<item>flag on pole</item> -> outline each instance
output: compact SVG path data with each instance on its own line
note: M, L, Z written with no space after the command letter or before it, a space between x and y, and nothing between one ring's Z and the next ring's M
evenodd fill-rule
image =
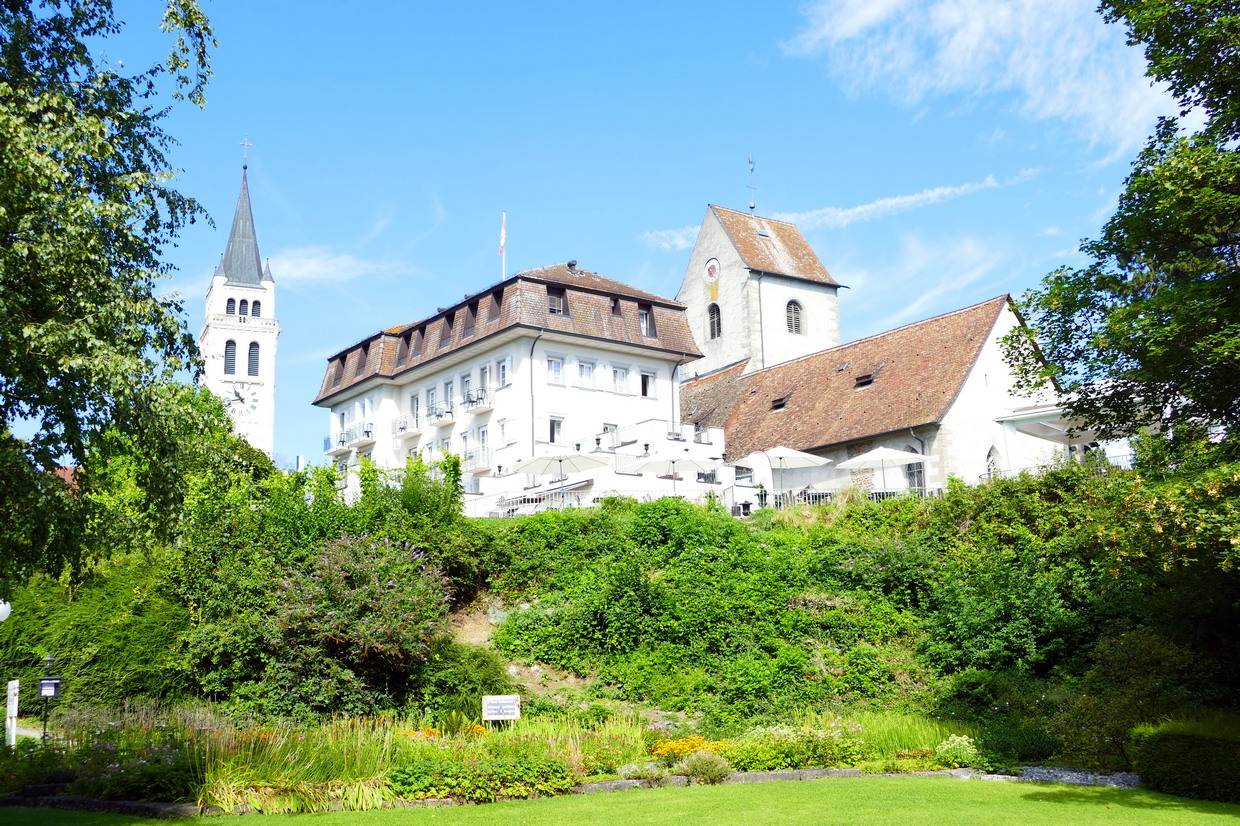
M506 236L506 211L502 211L502 216L500 237L498 253L502 256L505 250Z

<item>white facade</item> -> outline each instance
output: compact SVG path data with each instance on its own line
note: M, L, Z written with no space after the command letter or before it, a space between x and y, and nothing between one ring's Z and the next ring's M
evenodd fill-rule
M752 268L758 259L769 266L790 261L789 248L799 253L798 265L814 255L795 226L711 206L706 213L676 301L685 304L689 324L703 357L687 367L687 377L702 375L748 358L747 373L839 345L838 285L806 278L793 272L771 272ZM728 218L736 233L747 232L747 238L728 233L721 216ZM757 245L766 257L757 259L752 247ZM809 270L800 265L780 268L791 271ZM815 270L825 271L814 257Z

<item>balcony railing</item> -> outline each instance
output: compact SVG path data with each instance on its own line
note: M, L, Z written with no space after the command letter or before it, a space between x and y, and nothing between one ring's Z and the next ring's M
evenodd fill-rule
M324 437L324 452L332 456L337 456L349 452L348 435L345 431Z
M461 455L461 461L462 471L468 473L488 473L491 469L491 451L487 449L477 448L465 450Z
M428 422L433 426L444 426L452 424L455 420L453 408L450 404L432 406L428 412Z
M415 414L409 414L396 418L392 423L392 434L397 440L411 438L417 436L421 433L421 426L420 417Z
M465 394L462 400L464 407L471 412L476 413L483 413L491 410L493 407L488 390L483 387Z
M346 433L348 446L351 448L373 444L375 440L373 423L369 422L355 424L344 432Z

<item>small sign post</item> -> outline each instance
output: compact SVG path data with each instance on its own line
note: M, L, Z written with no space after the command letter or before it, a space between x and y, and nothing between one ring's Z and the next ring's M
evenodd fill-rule
M7 683L6 696L6 741L10 748L15 748L17 740L17 721L19 705L19 680L12 680Z
M520 719L521 715L520 700L520 695L484 695L482 699L482 721L508 721Z

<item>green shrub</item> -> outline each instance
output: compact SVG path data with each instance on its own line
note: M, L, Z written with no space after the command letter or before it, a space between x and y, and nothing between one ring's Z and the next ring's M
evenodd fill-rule
M719 751L737 771L768 771L807 768L822 768L854 765L872 756L873 750L857 737L855 727L838 720L829 728L799 728L787 726L764 727L752 729L740 737L724 741L719 745Z
M1017 725L991 724L984 727L979 737L978 746L982 751L1000 761L1017 763L1040 762L1048 759L1060 749L1061 743L1045 729L1034 725Z
M1191 723L1173 722L1159 725L1143 725L1136 727L1130 735L1129 748L1134 767L1144 785L1156 791L1202 800L1240 803L1240 733L1234 725L1230 728L1209 722Z
M563 761L543 758L483 760L468 764L423 760L414 761L392 769L388 776L389 785L399 796L410 799L447 798L476 802L490 802L500 797L523 798L561 794L570 790L576 781Z
M720 755L707 751L696 751L684 757L673 767L672 772L676 774L687 775L698 783L713 784L721 783L733 771L729 761Z
M942 764L953 768L967 766L977 766L981 760L981 755L972 738L967 735L952 735L937 745L934 750L934 756Z

